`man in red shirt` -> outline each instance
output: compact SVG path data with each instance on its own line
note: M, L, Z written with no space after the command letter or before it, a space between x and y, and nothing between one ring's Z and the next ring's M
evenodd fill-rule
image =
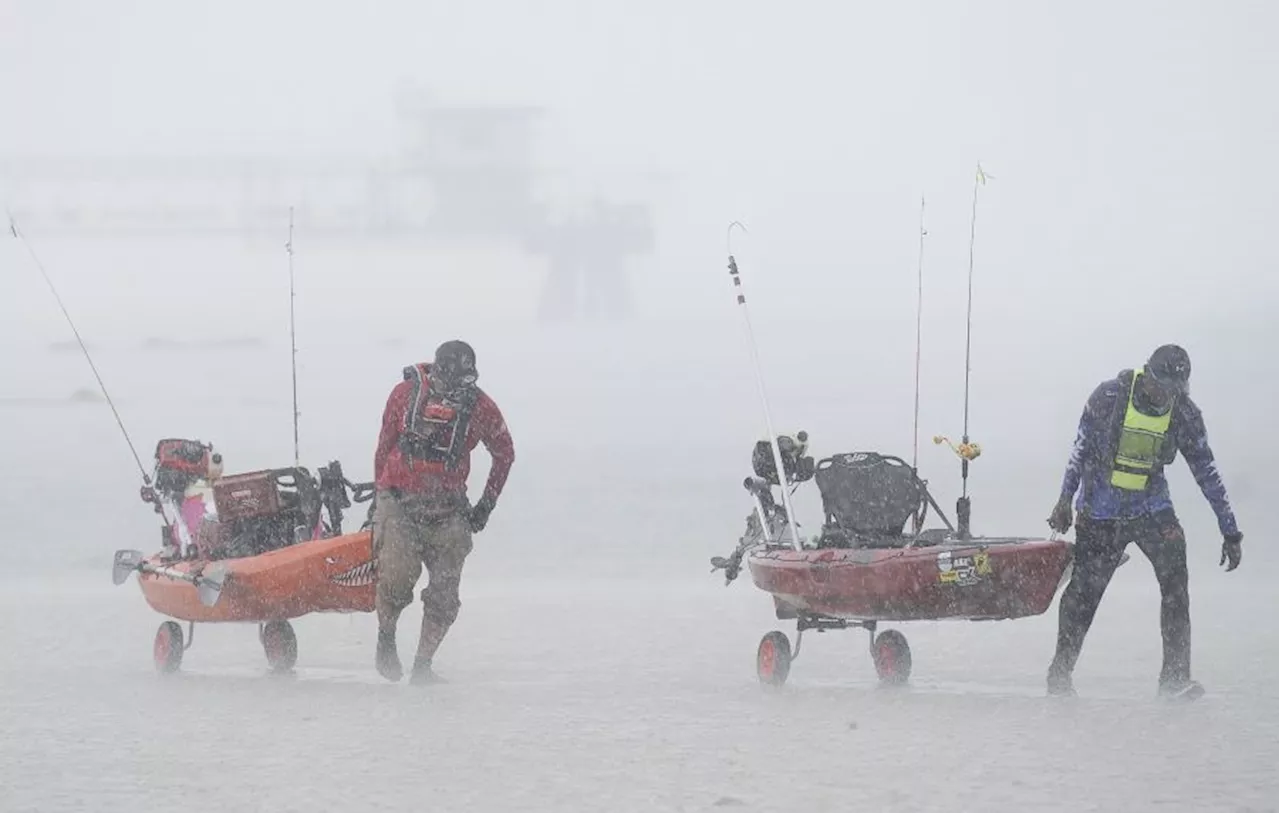
M414 684L438 681L431 668L432 658L460 610L459 587L463 562L472 549L472 534L484 528L502 490L514 459L513 442L497 404L476 385L475 353L467 343L455 340L440 345L431 364L417 364L404 369L404 380L394 387L386 404L374 462L376 490L372 540L378 573L377 593L378 637L375 667L387 680L398 681L403 675L396 644L396 625L400 614L412 601L414 588L425 564L430 580L421 595L424 607L420 639L410 679ZM471 451L483 442L493 459L483 496L471 507L466 493Z

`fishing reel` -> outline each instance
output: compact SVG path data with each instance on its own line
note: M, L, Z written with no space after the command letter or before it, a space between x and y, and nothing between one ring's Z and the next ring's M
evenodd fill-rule
M981 448L979 444L971 442L962 442L957 446L944 436L938 435L933 438L934 444L947 444L962 460L971 461L980 456L981 452Z
M935 444L946 443L961 460L962 466L962 481L967 482L969 463L981 455L981 448L979 444L970 442L966 439L958 445L954 444L944 436L938 435L933 438ZM971 500L967 493L957 499L956 508L957 527L956 531L957 539L966 540L971 539Z

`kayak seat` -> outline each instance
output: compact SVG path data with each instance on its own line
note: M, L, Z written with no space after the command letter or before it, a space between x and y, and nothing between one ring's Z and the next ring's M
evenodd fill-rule
M837 454L819 461L816 465L814 480L820 492L824 513L824 525L817 547L842 548L888 548L905 546L913 536L904 532L907 521L917 516L923 518L928 499L926 486L909 464L897 457L870 452Z

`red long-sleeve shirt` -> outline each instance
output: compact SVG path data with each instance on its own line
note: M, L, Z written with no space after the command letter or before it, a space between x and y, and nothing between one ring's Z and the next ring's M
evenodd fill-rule
M406 412L413 394L413 382L406 380L394 386L385 407L374 461L375 483L378 490L395 488L412 494L441 493L465 494L470 468L470 453L479 443L483 443L491 456L492 462L483 495L495 502L501 493L514 460L513 442L502 414L495 402L481 390L474 405L467 431L464 448L456 468L450 471L441 463L412 458L405 455L398 442L405 425ZM421 365L425 372L429 365Z

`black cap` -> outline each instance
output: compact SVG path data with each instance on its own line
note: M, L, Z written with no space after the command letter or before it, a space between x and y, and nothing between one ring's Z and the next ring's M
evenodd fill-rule
M460 340L451 340L443 343L436 349L432 372L432 376L447 392L458 386L474 383L478 376L474 349L467 343Z
M443 342L435 351L435 363L453 363L470 370L475 370L476 359L474 350L468 343L457 339Z
M1189 356L1182 347L1172 344L1167 344L1159 347L1152 353L1145 367L1145 373L1151 376L1153 380L1163 385L1185 391L1189 382L1191 367Z

